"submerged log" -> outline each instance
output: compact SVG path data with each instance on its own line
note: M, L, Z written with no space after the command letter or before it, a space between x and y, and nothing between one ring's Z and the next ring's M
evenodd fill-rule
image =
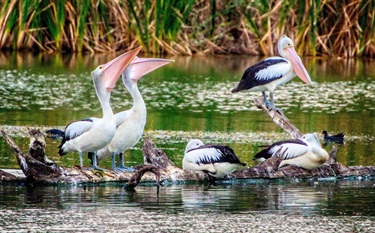
M158 149L149 139L144 140L144 144L142 152L144 157L144 164L135 166L136 171L135 173L106 170L102 171L94 170L82 169L76 166L68 168L62 167L49 159L45 152L45 148L46 144L42 133L38 130L29 130L30 140L30 149L27 153L23 153L13 140L2 130L1 133L14 152L18 163L26 177L24 180L29 184L42 183L46 184L65 183L88 183L111 182L127 182L125 189L133 189L141 182L155 182L158 184L191 181L203 181L209 178L207 174L203 172L192 172L183 170L175 165L162 150ZM327 163L313 170L309 170L289 165L279 169L280 159L276 158L268 159L256 166L246 168L231 174L223 179L255 179L305 178L332 178L375 176L375 166L354 166L348 167L336 162L335 158L338 147L334 147L330 154L330 158ZM262 108L274 121L294 138L300 138L302 133L280 112L267 109L262 99L258 99L254 102L258 107ZM19 181L20 177L0 169L0 181Z

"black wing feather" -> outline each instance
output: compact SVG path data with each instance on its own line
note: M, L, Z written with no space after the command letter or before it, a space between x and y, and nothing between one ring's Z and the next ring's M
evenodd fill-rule
M288 62L284 59L280 58L281 59L268 59L264 60L257 64L249 67L250 68L247 68L242 77L242 78L237 87L232 90L232 93L238 92L244 90L250 89L256 86L258 86L266 84L282 77L282 75L277 76L270 79L257 79L256 76L258 72L270 66L281 63L286 63Z
M259 152L254 156L254 160L262 158L267 159L271 158L273 154L271 151L275 146L281 146L281 148L277 151L280 152L276 154L281 155L285 152L283 149L282 145L288 143L292 143L296 144L307 145L306 143L301 140L297 139L289 139L291 140L286 140L277 142L273 144L267 148ZM288 157L284 158L287 159L288 159Z
M63 137L61 143L58 147L59 149L58 153L61 155L64 155L68 153L62 151L61 148L65 143L66 142L72 139L73 139L78 136L80 136L76 134L71 136L70 136L64 133L64 136ZM90 118L86 118L86 119L79 120L81 121L85 121L92 122L94 121ZM70 123L65 127L64 132L66 131L66 130L69 126L70 125L75 122L78 122L76 121Z
M240 164L244 166L247 164L243 163L242 163L236 155L234 151L231 147L222 145L211 144L207 144L191 150L190 151L209 148L208 149L212 148L217 150L220 154L221 155L215 158L212 158L208 156L204 156L200 161L200 163L207 164L217 163L220 162L224 162L236 164Z

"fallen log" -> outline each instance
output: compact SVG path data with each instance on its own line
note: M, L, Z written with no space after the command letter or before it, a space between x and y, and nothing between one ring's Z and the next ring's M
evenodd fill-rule
M135 166L136 171L135 173L106 170L102 171L82 169L76 166L68 168L62 167L49 159L45 152L45 141L42 133L38 130L29 130L30 140L30 150L25 154L4 131L0 131L7 142L15 153L17 161L22 171L25 175L24 181L28 184L46 184L67 183L71 184L84 183L117 182L127 182L125 189L133 189L141 182L156 182L157 185L161 184L192 181L201 181L208 180L208 176L203 172L192 172L183 170L175 165L162 150L158 149L149 139L144 140L144 144L142 152L144 157L144 164ZM277 158L268 159L256 166L243 169L233 173L223 179L270 179L293 178L320 178L371 177L375 177L375 166L354 166L348 167L342 164L336 162L335 158L338 147L334 147L330 154L330 159L324 165L312 170L307 170L293 166L288 166L277 168L281 161ZM302 134L294 125L290 123L283 113L267 109L262 99L257 99L255 102L256 106L263 109L274 121L294 138L299 138ZM20 178L0 169L0 181L13 181L20 180Z
M115 182L127 182L126 189L132 189L140 182L154 182L161 183L191 180L203 180L207 176L203 173L196 173L183 170L174 165L174 164L163 151L155 147L150 140L145 140L143 151L145 163L146 164L135 166L136 173L126 172L119 172L105 169L104 171L83 169L78 166L67 168L58 165L49 159L45 153L45 141L42 133L38 129L29 130L30 142L30 150L24 154L17 144L3 131L1 131L3 137L10 146L15 154L18 163L25 177L21 178L10 173L6 169L0 170L0 181L24 181L28 184L32 185L37 184L50 184L67 183L71 184L90 183Z

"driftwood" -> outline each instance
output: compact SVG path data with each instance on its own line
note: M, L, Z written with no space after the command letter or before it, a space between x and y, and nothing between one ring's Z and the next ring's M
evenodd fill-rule
M301 138L303 134L292 124L289 121L282 112L273 110L272 109L268 109L264 102L264 98L259 98L254 100L254 104L260 109L263 109L271 118L274 122L282 128L288 133L290 134L292 138Z
M45 154L45 141L42 133L38 130L29 130L30 140L30 149L27 153L23 153L16 143L3 131L1 131L3 137L11 147L16 156L17 161L21 169L25 176L23 179L17 176L11 174L4 169L0 171L0 181L24 181L28 184L33 184L80 183L120 182L127 182L126 189L133 189L140 181L145 182L157 182L158 185L161 182L171 182L191 180L203 180L207 176L202 172L196 173L182 170L175 165L162 150L160 150L153 145L151 140L145 140L143 151L144 155L145 164L136 166L135 165L136 173L126 172L119 172L105 169L105 171L82 169L78 166L67 168L58 166L55 162L49 160Z
M192 181L200 181L207 180L208 176L202 172L191 172L183 170L174 164L163 151L154 146L151 140L144 140L143 152L144 160L144 164L135 166L136 171L135 173L106 170L102 171L82 169L76 166L68 168L58 166L55 162L49 160L45 154L45 141L42 133L38 130L29 130L30 140L30 149L27 153L23 153L15 143L5 132L1 132L4 138L15 153L17 161L26 177L22 178L13 175L5 170L0 170L0 181L15 181L24 180L27 184L44 183L42 184L69 183L88 183L111 182L127 182L125 189L133 189L141 182L156 182L157 184ZM265 178L269 179L280 178L332 178L375 176L375 166L354 166L348 167L336 162L335 158L338 147L334 147L330 154L330 158L327 163L311 171L289 165L281 168L277 168L281 161L277 158L272 158L265 161L254 167L249 167L233 173L223 179L242 179ZM283 113L267 109L262 99L257 99L255 102L256 106L263 109L272 119L276 123L294 138L299 138L302 134L283 114Z

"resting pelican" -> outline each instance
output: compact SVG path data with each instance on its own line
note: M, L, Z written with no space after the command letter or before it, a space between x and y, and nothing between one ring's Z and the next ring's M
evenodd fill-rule
M98 66L91 74L93 79L95 90L101 105L103 114L103 118L89 118L73 122L67 125L64 131L64 136L60 145L58 153L62 156L72 151L78 151L80 159L80 166L83 167L82 152L94 152L102 148L110 142L114 135L116 130L116 123L110 104L110 94L121 74L125 69L133 60L142 47L139 47L122 55L103 65ZM96 156L93 156L93 168L98 170Z
M301 139L294 139L276 142L266 149L261 151L255 155L254 159L262 160L275 156L282 158L282 160L279 166L280 167L287 165L293 165L301 167L310 170L318 167L327 161L329 157L328 153L321 147L317 134L313 133L314 134L307 134L303 135Z
M188 143L185 149L185 154L183 159L182 164L184 170L195 171L203 171L207 173L213 177L220 178L225 176L236 170L240 166L246 166L246 164L241 162L234 152L233 149L228 146L217 145L209 144L205 145L201 140L197 139L191 139Z
M232 90L232 93L238 92L243 90L256 91L262 91L264 100L268 108L275 110L280 110L275 107L273 95L275 88L286 83L287 82L297 75L304 82L309 85L312 85L311 80L300 58L297 54L294 48L294 44L291 39L284 35L278 40L278 50L281 57L270 57L261 62L250 67L245 71L237 87ZM271 103L267 99L265 91L269 91Z
M112 155L112 169L119 171L134 171L134 169L129 167L124 166L124 158L123 153L135 145L139 141L143 134L146 121L147 112L145 103L139 90L136 82L141 79L145 75L163 66L173 62L173 60L160 59L156 58L136 58L125 70L122 75L122 79L125 86L130 93L133 99L133 105L131 109L115 114L116 128L117 126L116 132L108 145L97 152L98 157L98 161L102 160ZM120 161L120 166L116 168L115 155L119 153Z

